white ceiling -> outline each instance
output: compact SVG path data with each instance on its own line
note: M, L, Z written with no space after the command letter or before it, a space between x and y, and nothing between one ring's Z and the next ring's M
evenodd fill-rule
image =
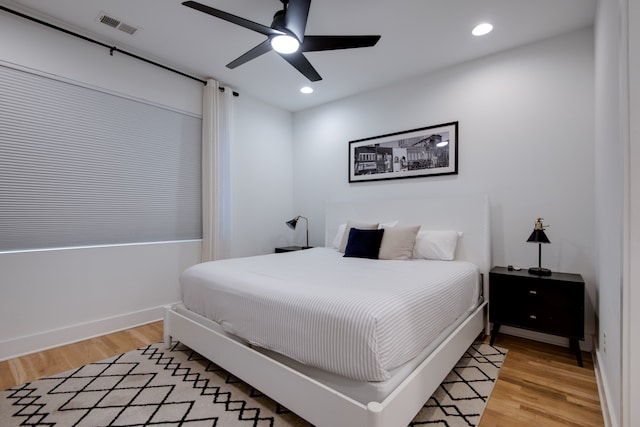
M291 111L297 111L483 56L592 25L596 7L596 0L316 0L311 3L306 35L363 35L378 34L382 36L377 45L371 48L305 53L307 57L322 77L322 81L311 83L275 53L270 52L233 70L227 69L225 65L264 40L265 36L186 7L178 0L0 0L0 4L48 21L203 79L214 78L242 93L246 92L257 98ZM207 5L256 22L269 26L274 13L282 6L279 0L197 0ZM96 21L102 11L140 29L132 36ZM470 30L483 20L494 24L494 31L485 37L473 37ZM316 90L310 95L302 95L298 90L307 84Z

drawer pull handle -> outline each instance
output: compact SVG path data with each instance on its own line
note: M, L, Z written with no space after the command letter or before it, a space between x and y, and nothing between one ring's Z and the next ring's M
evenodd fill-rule
M530 319L537 319L536 315L530 315L530 317L529 315Z
M528 292L532 295L537 295L537 291L535 290L531 290Z

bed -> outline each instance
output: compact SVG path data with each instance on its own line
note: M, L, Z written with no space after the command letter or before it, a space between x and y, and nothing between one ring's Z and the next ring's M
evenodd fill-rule
M181 279L182 302L166 308L165 317L165 342L168 347L175 338L317 426L404 426L408 424L468 347L482 331L488 332L487 303L490 260L489 206L486 196L475 196L326 203L325 247L302 251L199 264L186 270ZM416 259L404 260L378 260L346 256L338 249L341 226L355 218L361 223L390 226L421 225L420 230L447 230L456 232L455 259L450 261ZM446 292L429 293L446 281ZM426 275L433 284L424 284ZM388 285L394 282L392 294Z

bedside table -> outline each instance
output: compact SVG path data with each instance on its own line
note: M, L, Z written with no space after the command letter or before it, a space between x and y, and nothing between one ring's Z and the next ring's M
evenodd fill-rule
M311 246L287 246L283 247L276 247L275 249L275 253L280 253L296 251L300 250L309 249L313 247Z
M493 324L490 343L493 344L501 325L506 325L569 338L571 350L575 351L578 364L581 368L583 364L578 341L584 339L584 282L580 274L559 273L553 272L551 276L537 276L529 274L527 270L509 270L505 267L494 267L489 274L489 319Z

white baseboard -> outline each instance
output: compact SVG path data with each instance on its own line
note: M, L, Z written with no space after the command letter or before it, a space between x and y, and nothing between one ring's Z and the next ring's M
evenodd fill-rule
M2 361L80 341L149 323L164 319L164 305L112 317L70 326L58 329L12 339L0 342L0 361Z
M501 326L499 334L502 333L519 337L547 343L564 347L569 347L569 339L557 336L537 332L508 326ZM591 352L593 348L593 334L585 333L585 339L578 342L582 351Z
M603 417L605 427L620 427L617 421L611 418L612 411L610 411L609 403L611 399L608 399L610 392L607 384L605 372L601 370L597 351L593 351L592 355L598 391Z

